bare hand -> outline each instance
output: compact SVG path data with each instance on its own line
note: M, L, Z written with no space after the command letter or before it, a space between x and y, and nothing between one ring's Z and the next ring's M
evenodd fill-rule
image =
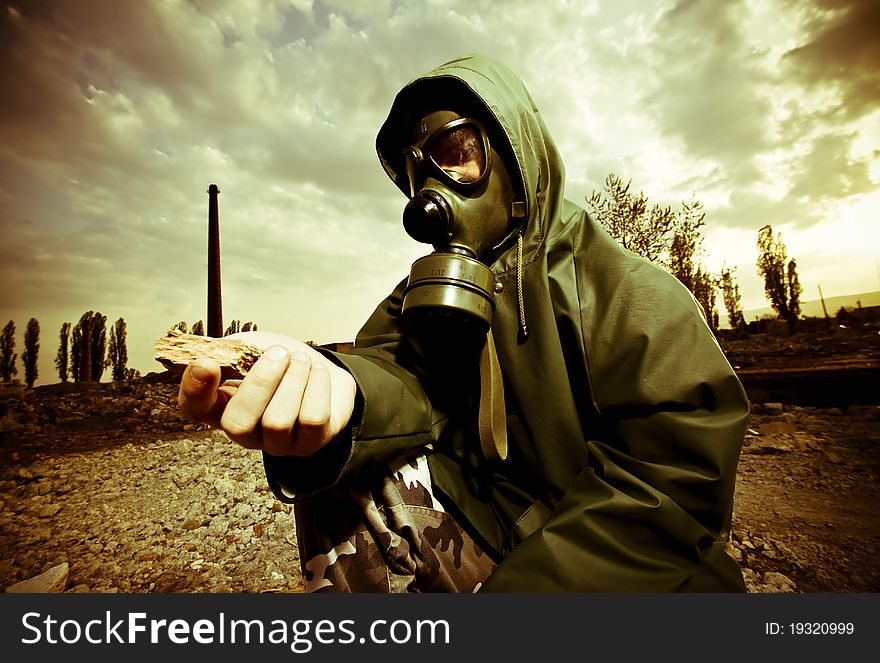
M189 419L222 428L232 440L245 447L261 449L273 455L309 456L336 437L348 424L353 411L356 388L354 380L348 372L325 359L320 353L301 341L281 335L257 331L230 335L253 345L267 349L242 380L230 380L220 384L220 365L210 359L197 359L187 367L181 379L178 402L181 415Z

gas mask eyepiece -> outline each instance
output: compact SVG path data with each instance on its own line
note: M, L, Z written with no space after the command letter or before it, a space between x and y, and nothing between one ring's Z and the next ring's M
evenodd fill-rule
M428 177L432 177L440 183L464 194L468 194L485 182L491 169L491 151L487 134L481 123L472 118L462 117L448 111L440 111L431 114L420 123L416 130L413 143L404 150L405 170L411 199L419 191Z

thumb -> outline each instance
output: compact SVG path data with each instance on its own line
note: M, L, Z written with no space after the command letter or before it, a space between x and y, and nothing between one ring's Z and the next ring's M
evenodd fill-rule
M220 366L215 361L205 358L199 358L190 363L185 370L180 383L178 398L178 405L181 415L185 418L206 423L213 426L218 426L226 400L220 397L219 388L221 376Z

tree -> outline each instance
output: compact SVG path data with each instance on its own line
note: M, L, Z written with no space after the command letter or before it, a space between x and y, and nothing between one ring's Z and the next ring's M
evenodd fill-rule
M10 320L3 329L2 335L0 335L0 375L4 381L10 381L17 372L17 368L16 363L17 355L14 351L15 345L15 326L14 321Z
M799 283L796 261L792 258L787 265L787 286L789 311L795 324L798 319L801 311L800 302L800 296L802 293L802 288ZM790 320L790 326L793 332L794 325Z
M719 322L716 302L715 281L707 271L705 271L699 266L693 277L692 292L704 311L707 323L714 334L717 334Z
M73 343L72 352L74 359L74 380L77 382L88 382L92 380L92 361L91 356L92 344L91 333L92 329L91 324L91 320L94 315L94 311L88 311L82 315L74 329L73 334Z
M653 262L659 262L664 252L668 251L670 240L669 235L675 227L676 216L668 206L664 208L655 204L649 208L647 197L641 192L637 195L630 192L631 180L625 184L614 173L610 173L605 180L604 193L595 191L587 201L597 220L623 247L640 255Z
M184 321L180 321L172 328L178 330L182 333L186 334L188 331L188 326L186 322Z
M772 227L768 224L759 229L757 245L759 253L757 263L758 273L763 277L767 299L777 314L787 322L790 333L794 332L800 311L800 295L802 291L797 275L795 259L789 261L786 268L786 248L779 233L774 239Z
M115 369L114 362L114 356L116 355L118 346L116 337L115 324L110 330L110 334L108 346L107 355L105 362L105 367L111 367L111 369ZM111 370L111 375L115 374L115 370Z
M84 371L82 370L83 362L83 341L82 343L83 330L88 328L83 325L83 320L81 316L80 321L74 326L71 335L70 363L71 365L71 376L74 382L78 382L83 381L83 375ZM85 365L90 366L90 359Z
M61 382L67 382L69 371L69 353L68 348L71 326L69 322L62 323L59 333L59 347L56 354L55 363Z
M91 339L92 343L91 352L92 369L91 378L94 381L100 381L103 372L106 365L105 361L106 353L106 316L96 312L91 319Z
M682 209L677 215L676 221L665 264L666 268L696 295L695 286L695 260L701 253L702 237L698 229L704 225L705 219L705 212L700 202L693 198L682 204Z
M730 326L735 332L737 336L741 336L745 333L746 325L741 305L741 298L739 288L730 269L722 268L721 279L720 283L725 307L728 315L728 321Z
M108 366L112 367L112 377L113 381L121 381L126 379L127 369L126 324L123 318L119 318L111 328L107 362Z
M106 316L93 311L88 311L82 315L73 332L72 357L74 380L78 382L99 381L104 370L106 349Z
M25 381L28 388L32 387L38 376L38 366L37 362L39 351L39 342L40 328L39 323L35 318L31 318L28 323L25 331L24 340L24 350L22 354L22 359L25 369Z
M204 324L202 320L198 320L192 327L191 334L196 335L204 336L205 334L204 328Z
M709 327L717 334L718 320L715 289L717 285L716 280L698 263L702 242L700 229L705 223L705 212L702 204L692 196L690 201L682 202L682 208L674 213L670 207L650 206L644 193L634 194L630 192L631 180L625 184L613 172L606 177L604 192L594 192L587 202L599 223L624 247L661 266L678 278L693 294L703 307Z
M240 320L234 319L227 328L224 333L224 336L228 336L232 334L240 332L240 324L241 326Z

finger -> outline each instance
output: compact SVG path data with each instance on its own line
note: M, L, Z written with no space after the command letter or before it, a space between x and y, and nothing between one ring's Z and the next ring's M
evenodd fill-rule
M218 391L221 396L225 396L227 401L233 397L237 393L238 389L238 385L231 385L224 383L219 387Z
M261 421L263 447L268 453L281 456L290 453L293 429L300 411L300 407L309 377L311 362L304 352L293 352L287 370L265 410Z
M178 405L181 415L185 418L218 427L227 398L219 396L218 389L220 378L220 367L215 361L205 358L199 358L190 363L185 370L180 382L178 398Z
M230 437L241 444L247 441L251 443L255 442L259 436L258 425L265 409L272 397L286 370L289 362L289 352L281 346L272 346L259 358L238 387L233 398L227 404L221 419L221 425Z
M331 384L329 372L325 364L317 362L312 365L308 380L301 404L294 437L294 444L291 451L294 455L305 456L310 455L326 444L329 440L325 439L330 417L331 393Z

